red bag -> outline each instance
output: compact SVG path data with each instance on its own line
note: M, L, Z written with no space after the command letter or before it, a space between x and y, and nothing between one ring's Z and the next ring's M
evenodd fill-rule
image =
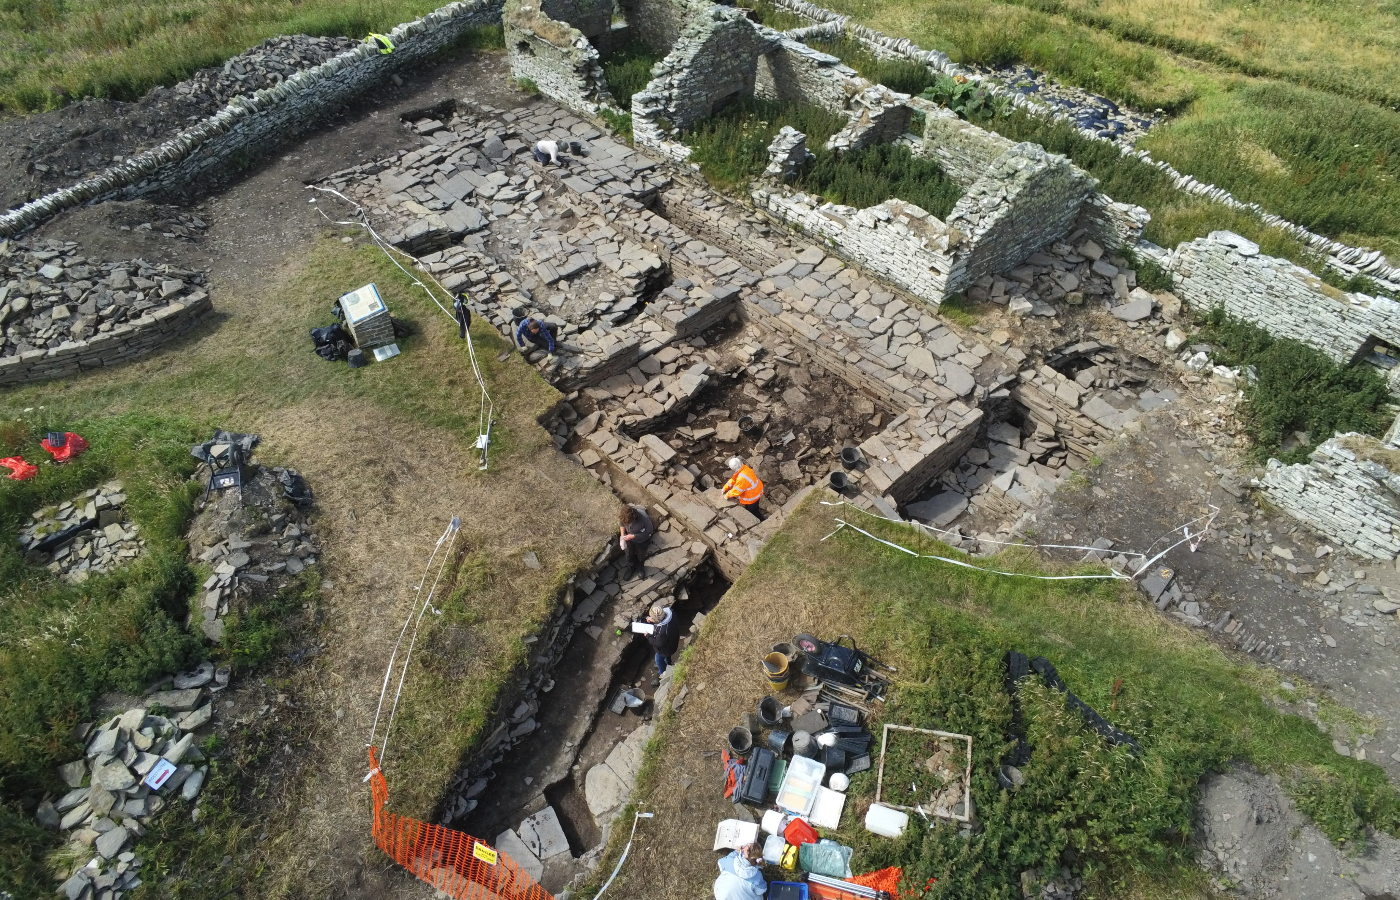
M0 466L11 468L11 474L7 476L9 480L25 480L36 476L38 472L38 467L25 462L22 458L16 457L0 458Z
M786 843L796 846L807 843L818 843L819 837L817 832L807 821L800 819L794 819L785 828L783 836Z
M53 456L55 462L60 463L66 462L76 457L88 449L88 444L81 436L67 431L64 435L65 440L62 446L55 447L50 442L48 436L41 440L41 446Z

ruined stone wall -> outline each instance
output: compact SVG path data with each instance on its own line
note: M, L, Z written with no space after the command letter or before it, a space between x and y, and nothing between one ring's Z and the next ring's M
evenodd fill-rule
M915 99L912 107L925 114L924 141L911 147L916 154L933 158L950 178L966 187L970 187L1002 156L1015 145L1013 141L964 121L951 111L925 100Z
M763 99L801 102L832 110L844 110L851 93L847 87L860 76L834 56L820 52L799 42L771 32L774 37L771 50L757 62L755 94Z
M588 114L595 113L600 100L610 99L597 50L580 31L567 24L535 14L527 14L508 6L504 18L504 34L514 79L532 81L543 95L568 108Z
M38 349L15 356L0 358L0 385L20 384L64 377L125 362L145 354L191 330L213 308L210 299L202 290L183 300L177 300L136 320L119 325L86 341L66 343L50 350Z
M953 250L961 240L961 236L921 208L894 199L864 210L827 203L804 193L791 193L778 188L761 187L752 192L755 205L786 223L828 243L843 255L935 306L966 282L963 260Z
M635 37L643 43L654 53L669 54L685 29L693 19L707 12L711 5L707 0L618 0L618 4Z
M1288 261L1261 255L1258 246L1235 234L1218 230L1208 237L1181 244L1170 256L1167 269L1173 276L1175 293L1185 302L1201 311L1221 307L1231 315L1257 325L1273 334L1298 340L1322 351L1342 364L1352 362L1372 335L1392 345L1400 343L1400 304L1385 298L1373 298L1360 294L1346 294L1329 286L1308 271Z
M1372 559L1394 559L1400 552L1400 477L1394 451L1386 451L1377 439L1361 434L1337 435L1314 450L1310 463L1287 466L1272 459L1262 480L1264 495L1276 506L1360 556Z
M330 112L350 102L397 71L415 65L460 39L469 29L500 21L501 0L464 0L443 7L415 21L398 25L389 34L397 49L390 55L364 43L314 68L297 73L275 87L235 99L221 111L154 148L100 174L26 204L0 218L0 235L14 235L65 209L93 200L118 196L139 197L163 195L226 179L243 161L262 155L310 129Z
M753 93L758 59L770 46L748 19L733 9L716 5L707 14L693 18L678 39L672 52L653 69L653 81L633 98L634 117L663 117L675 127L683 130L710 116L725 103Z
M968 237L965 278L969 281L985 275L1006 271L1021 263L1027 256L1068 233L1079 215L1080 209L1097 184L1093 179L1070 164L1064 156L1048 153L1037 145L1022 142L1003 154L956 204L946 223Z
M1076 228L1082 228L1090 238L1106 249L1113 250L1123 247L1135 248L1141 240L1143 231L1150 219L1150 214L1143 208L1132 204L1117 202L1103 193L1095 193L1088 198L1081 208Z
M614 7L613 0L542 0L539 7L541 12L550 19L568 24L579 31L591 41L599 35L605 35L611 30Z

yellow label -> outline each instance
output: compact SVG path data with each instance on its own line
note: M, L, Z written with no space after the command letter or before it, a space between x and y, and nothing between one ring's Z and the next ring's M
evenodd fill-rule
M491 865L496 865L498 860L498 851L478 842L473 845L473 855L477 859Z

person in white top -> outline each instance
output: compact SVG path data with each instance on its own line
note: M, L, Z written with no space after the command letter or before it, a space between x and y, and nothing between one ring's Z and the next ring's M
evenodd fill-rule
M551 140L540 140L533 145L532 152L538 163L545 164L562 165L559 155L560 148L558 142Z

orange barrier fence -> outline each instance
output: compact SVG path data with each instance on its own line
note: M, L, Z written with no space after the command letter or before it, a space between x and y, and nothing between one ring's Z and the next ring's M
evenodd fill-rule
M369 747L373 802L373 835L376 845L398 863L426 883L458 900L553 900L552 894L546 891L509 857L484 842L463 833L401 816L385 811L388 795L387 785L377 761L375 748Z

